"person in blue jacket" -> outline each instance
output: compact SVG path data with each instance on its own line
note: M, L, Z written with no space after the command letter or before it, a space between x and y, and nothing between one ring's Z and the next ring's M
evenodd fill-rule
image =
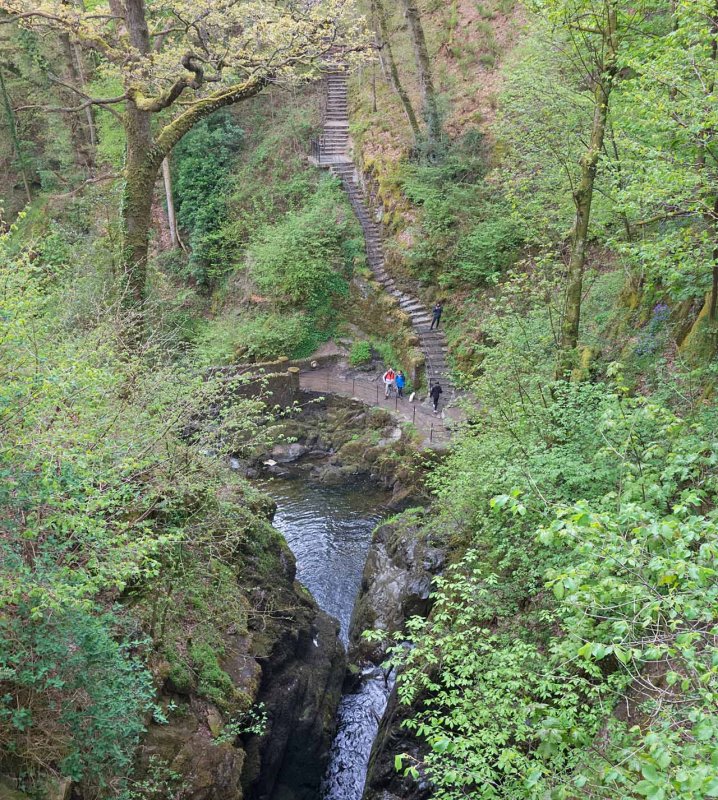
M398 397L403 399L403 392L406 382L406 380L403 372L399 371L397 375L395 380L395 384L397 389Z

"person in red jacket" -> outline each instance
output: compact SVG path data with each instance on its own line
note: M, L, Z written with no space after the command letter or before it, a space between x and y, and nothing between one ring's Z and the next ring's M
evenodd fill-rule
M393 389L396 377L396 374L391 365L384 374L383 379L385 386L385 398L388 398L391 390Z

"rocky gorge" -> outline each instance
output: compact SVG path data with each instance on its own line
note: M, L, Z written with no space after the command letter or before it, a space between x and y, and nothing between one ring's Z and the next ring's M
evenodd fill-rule
M422 531L422 511L410 511L406 521L390 521L373 528L382 517L424 498L411 435L397 425L389 413L342 398L316 398L284 423L278 445L248 460L232 459L233 472L243 472L263 492L257 502L266 520L248 558L243 558L237 577L251 604L245 627L232 625L222 630L220 669L228 675L239 703L210 702L197 685L182 685L167 662L158 666L164 677L162 700L169 722L152 722L140 750L140 774L151 777L159 764L191 800L315 800L320 797L343 800L360 797L369 755L386 702L393 721L396 702L382 664L384 649L366 644L360 636L364 628L398 631L407 615L426 612L432 575L442 567L444 555ZM342 725L342 713L352 713L366 752L362 764L352 763L353 777L332 786L326 772L337 727ZM384 723L374 746L367 793L392 781L379 767L392 758L390 742L396 738L395 726ZM261 725L247 724L249 709L261 709ZM319 542L326 529L331 540ZM354 751L356 739L347 742Z

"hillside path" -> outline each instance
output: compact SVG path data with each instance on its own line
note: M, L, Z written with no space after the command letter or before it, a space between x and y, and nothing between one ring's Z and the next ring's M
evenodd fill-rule
M323 134L315 144L312 153L315 163L328 169L340 179L363 230L368 263L377 282L396 299L400 308L408 315L424 356L427 381L430 386L439 381L443 390L442 400L449 402L454 398L455 390L446 359L447 347L443 330L430 330L432 314L417 298L400 289L391 275L387 272L383 250L381 226L369 209L365 194L352 158L349 131L347 72L339 71L327 74L327 95Z
M434 414L429 400L415 397L413 402L409 402L409 397L401 398L393 397L385 399L383 386L380 379L375 375L356 375L342 369L339 364L314 370L301 371L299 378L301 390L321 394L334 394L358 400L369 406L387 410L401 422L412 423L423 439L422 446L440 449L448 445L453 425L465 418L460 408L446 405L448 398L446 394L440 396L439 413Z

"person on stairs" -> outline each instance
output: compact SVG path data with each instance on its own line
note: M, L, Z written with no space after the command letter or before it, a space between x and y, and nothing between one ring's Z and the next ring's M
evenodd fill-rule
M442 389L438 381L435 382L430 391L430 395L432 400L433 406L433 412L436 414L438 411L439 398L442 393Z
M397 392L399 398L403 398L403 391L405 386L406 380L403 372L400 370L397 374L395 381Z
M438 330L441 317L443 311L443 307L441 301L438 301L433 309L432 316L432 321L430 326L430 330L436 326Z
M388 399L390 392L394 387L396 378L396 374L391 365L386 371L383 376L383 380L385 387L385 398Z

